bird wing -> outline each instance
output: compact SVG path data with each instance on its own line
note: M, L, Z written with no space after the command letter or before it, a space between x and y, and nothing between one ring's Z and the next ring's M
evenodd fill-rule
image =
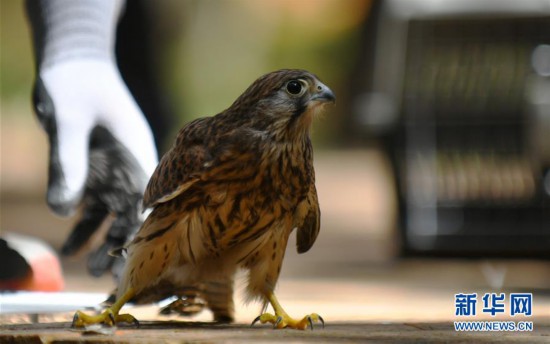
M309 192L305 200L298 205L296 216L297 222L297 249L298 253L305 253L312 247L320 231L320 211L316 188L313 182L310 187Z
M178 134L176 142L172 147L162 158L150 179L145 191L143 201L143 209L149 208L157 204L166 202L176 197L181 194L199 180L206 163L211 160L211 156L209 152L207 144L204 140L207 135L208 123L212 118L206 117L194 121L183 127Z

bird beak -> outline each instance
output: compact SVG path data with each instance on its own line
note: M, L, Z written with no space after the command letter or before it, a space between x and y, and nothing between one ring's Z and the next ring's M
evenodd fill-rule
M315 92L310 99L310 101L314 101L325 102L335 103L336 99L336 98L333 92L328 87L321 83L316 84L316 90Z

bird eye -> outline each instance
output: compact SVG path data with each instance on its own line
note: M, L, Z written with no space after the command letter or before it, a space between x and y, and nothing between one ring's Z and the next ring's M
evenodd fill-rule
M300 94L302 91L302 87L303 89L302 83L296 80L292 80L287 83L286 89L289 94L296 95Z

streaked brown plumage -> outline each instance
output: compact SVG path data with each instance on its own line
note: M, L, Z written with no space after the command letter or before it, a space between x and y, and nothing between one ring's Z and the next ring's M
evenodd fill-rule
M293 229L297 228L297 248L300 253L306 252L313 244L320 229L320 213L316 190L312 148L309 133L313 117L326 103L335 101L333 93L312 74L302 70L281 70L261 76L226 110L216 116L197 119L180 130L174 144L161 160L148 185L143 202L145 208L154 208L134 239L127 247L127 263L119 285L117 297L121 306L128 298L138 303L154 302L176 294L190 286L199 288L217 320L233 320L233 277L239 266L249 270L247 292L251 298L273 303L277 317L288 317L281 307L278 311L273 293L280 271L288 238ZM287 326L303 328L312 322L311 317L296 325L291 321L272 319L264 315L260 320L274 322L279 327ZM83 324L92 322L80 313L78 318ZM117 308L112 310L115 316L119 316ZM121 316L122 321L129 320Z

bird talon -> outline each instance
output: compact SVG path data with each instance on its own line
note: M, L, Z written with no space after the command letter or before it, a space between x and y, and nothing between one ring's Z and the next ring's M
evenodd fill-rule
M76 312L73 317L72 323L71 324L71 328L75 328L77 327L76 324L78 322L79 318L78 312Z
M278 316L274 324L274 328L273 326L274 330L276 327L277 329L279 325L283 320L284 319L280 316Z
M293 328L294 329L304 330L309 327L312 330L314 330L314 322L319 321L322 325L324 330L325 322L324 324L324 319L317 314L313 313L304 317L300 320L297 320L290 317L285 313L281 314L275 313L275 315L269 313L265 313L255 318L251 325L251 327L255 325L259 320L262 324L269 323L273 324L273 329Z
M318 314L318 319L319 319L322 325L323 330L325 327L325 323L323 318L319 315Z
M260 320L261 316L262 315L258 316L253 320L253 321L250 326L251 327L252 327Z
M113 313L109 312L108 315L109 319L111 320L111 324L110 325L112 326L116 324L116 322L115 317Z

